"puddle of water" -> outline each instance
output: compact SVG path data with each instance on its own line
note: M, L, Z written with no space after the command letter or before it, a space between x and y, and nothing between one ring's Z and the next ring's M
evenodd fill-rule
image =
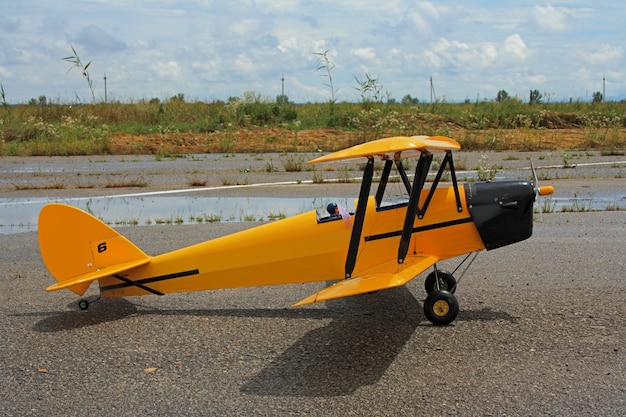
M274 220L317 209L323 211L329 202L334 201L347 207L352 207L354 199L328 197L318 198L233 197L170 196L144 196L140 197L105 197L54 199L0 199L0 234L10 234L36 231L39 213L43 206L49 203L62 203L74 206L88 212L112 226L171 224L193 224L209 222L233 222Z
M593 211L626 210L626 195L590 195L585 196L567 197L542 197L541 201L542 206L551 208L553 212L570 211L574 212Z
M69 204L89 212L113 227L137 225L178 224L193 224L211 222L233 222L274 220L317 209L322 213L329 202L334 201L352 210L354 198L338 197L306 198L248 197L214 197L179 195L158 196L120 196L56 199L27 198L23 199L0 199L0 234L10 234L36 231L39 212L45 204L55 202ZM590 194L571 197L543 197L540 202L545 211L559 212L564 211L604 211L610 209L626 210L626 194L602 195Z

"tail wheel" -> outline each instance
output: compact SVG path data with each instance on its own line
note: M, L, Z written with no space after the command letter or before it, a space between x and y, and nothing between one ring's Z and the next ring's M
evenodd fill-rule
M451 292L445 291L434 291L428 295L424 303L424 314L429 321L435 325L447 325L454 321L458 314L459 310L459 305L455 296Z
M87 310L89 307L89 301L85 299L81 299L80 301L79 299L78 305L81 310Z
M427 294L430 294L438 290L449 291L452 295L455 291L457 282L454 276L450 272L443 270L438 270L430 273L427 277L425 281L425 289ZM439 287L437 287L436 283L437 277L439 280Z

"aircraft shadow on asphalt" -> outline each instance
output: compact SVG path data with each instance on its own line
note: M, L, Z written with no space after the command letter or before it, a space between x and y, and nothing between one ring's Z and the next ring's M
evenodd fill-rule
M296 341L249 381L240 388L242 392L250 395L325 397L351 394L360 387L375 384L382 376L410 338L421 321L425 320L421 311L421 305L405 286L383 291L326 302L327 309L332 312L333 320L326 326L312 330Z
M377 383L415 332L416 327L433 327L423 316L421 304L406 286L326 302L328 310L332 311L334 319L326 326L312 330L298 340L241 388L242 393L265 396L324 397L350 395L361 387ZM465 320L504 320L516 323L516 319L505 313L484 309L469 312Z
M221 316L236 317L324 319L333 319L326 325L312 330L294 342L240 388L242 393L263 396L324 397L349 395L361 387L375 384L380 379L414 333L418 326L431 326L423 315L421 304L406 286L327 302L324 309L299 308L295 309L224 309L144 310L126 299L105 299L92 304L88 311L72 311L17 314L22 315L46 315L43 319L34 324L34 330L40 332L60 332L115 321L138 315L169 315L215 317ZM514 323L518 320L506 313L484 308L480 310L462 310L459 319L463 321L478 321L503 320Z

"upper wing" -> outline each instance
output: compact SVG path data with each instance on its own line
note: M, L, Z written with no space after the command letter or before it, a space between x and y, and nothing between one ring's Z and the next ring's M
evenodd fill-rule
M407 256L403 264L398 264L395 259L379 264L379 265L363 271L358 276L348 279L342 280L292 305L295 306L300 306L328 300L360 294L400 286L405 284L437 262L439 258L433 255L417 255L415 256Z
M419 156L422 152L441 151L455 151L460 149L460 144L452 139L444 136L414 136L410 137L402 136L398 136L375 140L350 147L315 159L309 162L310 164L366 157L368 158L377 156L383 159L396 160L394 159Z

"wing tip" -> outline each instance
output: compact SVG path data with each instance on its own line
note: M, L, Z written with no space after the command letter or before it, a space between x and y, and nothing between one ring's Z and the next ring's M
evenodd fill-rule
M300 307L305 305L309 305L315 303L317 300L318 293L316 293L299 301L293 304L292 303L292 307Z

